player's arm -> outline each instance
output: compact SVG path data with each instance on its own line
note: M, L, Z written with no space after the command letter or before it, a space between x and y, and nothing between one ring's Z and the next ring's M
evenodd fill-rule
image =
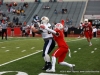
M93 33L93 29L91 24L90 28L92 33Z
M41 25L40 27L47 30L48 31L56 35L57 35L59 34L55 31L45 26Z
M31 28L33 32L38 32L40 30L36 29L33 25Z

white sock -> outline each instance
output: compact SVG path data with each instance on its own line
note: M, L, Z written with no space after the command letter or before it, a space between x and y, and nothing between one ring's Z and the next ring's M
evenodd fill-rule
M52 69L55 70L56 58L57 57L52 56Z
M92 44L90 41L90 46Z
M58 64L70 67L72 67L72 64L70 64L66 62L61 62Z
M50 62L50 56L47 54L45 54L45 60L48 62Z

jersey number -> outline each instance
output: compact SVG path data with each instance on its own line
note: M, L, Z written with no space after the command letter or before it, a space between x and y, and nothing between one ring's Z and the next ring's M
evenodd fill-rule
M87 27L86 30L87 32L89 29L89 27Z

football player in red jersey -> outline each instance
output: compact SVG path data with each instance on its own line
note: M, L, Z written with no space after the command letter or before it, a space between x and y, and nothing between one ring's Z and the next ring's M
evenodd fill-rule
M87 39L88 43L89 41L89 46L92 46L91 40L92 38L92 27L91 23L88 22L88 19L85 19L85 23L83 25L84 34Z
M52 67L51 68L46 70L46 72L55 72L55 70L56 58L58 58L58 63L61 65L67 66L71 68L71 71L73 71L73 67L76 66L74 64L70 64L64 61L65 58L67 53L68 53L69 49L68 45L67 44L64 39L63 29L63 25L61 23L57 23L54 28L54 30L47 28L44 26L43 25L39 27L46 29L50 32L53 33L54 40L55 40L58 46L58 47L54 52L52 55Z

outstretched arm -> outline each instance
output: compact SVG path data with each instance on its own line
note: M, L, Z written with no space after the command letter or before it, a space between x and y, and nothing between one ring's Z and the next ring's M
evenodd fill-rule
M56 35L59 35L57 32L43 25L41 25L40 28L46 29L48 31Z

